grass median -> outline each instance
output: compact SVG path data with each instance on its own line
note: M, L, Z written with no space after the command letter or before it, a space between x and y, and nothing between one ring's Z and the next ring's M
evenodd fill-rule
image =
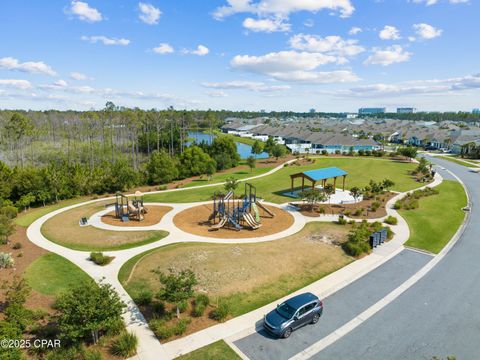
M419 199L419 208L412 210L399 210L400 214L404 217L408 224L410 229L410 237L405 245L428 251L434 253L439 253L454 235L463 222L465 215L461 209L467 205L467 198L462 185L458 182L454 181L443 181L437 188L440 194Z
M74 264L59 255L52 253L48 253L35 260L25 271L24 276L30 286L34 290L46 295L58 295L67 290L70 286L78 284L82 282L88 282L93 281L86 273Z
M176 360L205 360L209 359L222 360L240 360L241 358L222 340L220 340L204 347L196 350L192 352L176 358Z

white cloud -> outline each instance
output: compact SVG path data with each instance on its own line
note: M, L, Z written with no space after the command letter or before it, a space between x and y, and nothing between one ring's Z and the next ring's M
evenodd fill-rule
M86 75L82 73L78 72L71 72L69 75L70 78L78 81L91 80L93 80L93 78L89 77Z
M9 70L15 70L23 72L32 73L36 73L45 74L51 76L55 76L56 72L48 65L43 62L36 62L30 61L21 63L20 61L14 58L10 57L0 58L0 67Z
M147 24L151 25L158 24L158 22L162 13L160 10L151 4L144 3L140 2L138 6L140 12L139 17L141 21Z
M296 82L308 84L321 84L336 83L355 82L361 80L356 74L349 70L337 70L335 71L327 71L323 72L309 71L296 71L281 73L274 74L272 75L275 79L283 81L292 82Z
M286 85L268 85L262 82L246 81L230 81L228 82L206 82L202 83L202 86L209 88L227 90L237 90L239 89L244 90L248 90L258 92L267 92L282 91L290 89L290 86Z
M39 89L49 90L64 89L68 89L69 85L68 84L65 80L60 79L51 84L41 85L38 86Z
M338 96L347 97L372 98L385 97L395 97L405 95L418 95L447 94L467 90L475 90L480 89L480 74L474 74L461 77L442 79L424 80L410 81L394 84L385 84L381 83L355 87L350 89L335 91L331 93Z
M401 39L400 33L398 29L396 27L387 25L379 32L379 35L380 39L385 40L396 40Z
M260 56L238 55L233 58L230 63L232 68L245 71L269 76L277 80L291 82L314 83L325 83L355 81L359 79L355 74L349 71L316 72L315 70L320 66L330 63L338 62L338 58L334 56L318 53L290 51L282 51L270 53Z
M209 91L208 90L207 95L214 98L223 98L228 97L228 94L225 92L221 90L215 90L211 91Z
M427 6L429 6L437 4L440 1L438 0L408 0L414 3L423 4L423 3ZM449 0L447 1L451 4L458 4L467 3L470 1L468 0Z
M261 56L239 55L235 56L230 63L233 68L259 73L272 73L293 71L300 70L313 70L318 67L328 63L332 63L336 61L336 57L328 55L316 53L289 51L283 51L279 52L273 52Z
M174 52L174 49L170 44L166 43L162 43L158 46L154 48L153 47L153 52L154 52L158 54L169 54Z
M428 24L424 23L419 23L421 24L415 24L414 23L413 28L418 36L422 39L428 40L431 39L441 36L441 35L443 31L444 30L438 29Z
M12 79L0 79L0 86L12 87L15 88L23 90L30 89L32 86L30 82L26 80Z
M70 7L67 12L71 14L76 15L80 20L90 22L97 22L102 21L103 18L101 13L97 9L90 7L88 3L80 1L73 0L70 5Z
M204 56L208 54L210 51L206 46L202 45L198 45L196 49L195 50L191 50L185 49L183 51L184 54L191 54L200 56Z
M307 19L306 21L305 19L304 26L309 27L313 27L315 24L314 20L312 19Z
M81 39L88 42L93 43L102 43L105 45L109 46L113 45L126 46L130 44L130 40L122 38L118 39L119 38L111 38L104 36L82 36Z
M287 23L284 19L279 17L274 18L256 19L250 18L246 18L243 22L243 27L251 31L256 32L264 32L268 33L277 32L287 32L291 30L291 24Z
M404 51L404 49L399 45L395 45L383 49L381 48L373 48L373 54L368 57L363 64L375 64L379 65L386 66L396 63L404 62L409 60L412 54L412 53Z
M354 56L365 51L364 47L358 45L358 40L354 40L350 39L346 40L339 36L327 36L323 38L315 35L301 34L297 34L290 38L289 41L290 46L294 49L317 53L324 53L344 57L344 56L349 57Z
M303 11L316 12L324 10L338 11L342 17L347 17L352 15L355 10L350 0L297 0L293 1L285 0L260 0L256 1L252 0L227 0L227 4L216 9L213 15L216 19L222 19L228 16L238 13L251 13L259 15L272 15L287 16L292 13Z
M362 28L358 27L353 27L349 30L348 34L351 35L355 35L362 32L363 31Z

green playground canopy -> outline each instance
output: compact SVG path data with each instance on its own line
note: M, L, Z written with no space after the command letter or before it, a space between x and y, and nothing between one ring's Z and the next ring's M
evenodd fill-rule
M345 190L345 180L348 173L340 168L334 167L327 167L329 168L324 168L312 170L290 175L291 179L291 190L293 193L294 185L294 178L302 178L302 191L304 190L305 184L304 185L305 179L309 180L312 184L312 189L315 188L316 183L320 181L322 182L322 186L324 187L328 179L334 179L334 187L336 187L336 181L338 177L343 177L343 190Z

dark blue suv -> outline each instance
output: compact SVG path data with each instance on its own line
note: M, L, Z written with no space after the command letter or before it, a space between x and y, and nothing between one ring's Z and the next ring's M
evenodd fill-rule
M279 337L288 338L294 330L309 323L316 324L323 312L323 303L318 297L311 293L304 293L294 297L277 306L277 308L264 316L264 329L269 333Z

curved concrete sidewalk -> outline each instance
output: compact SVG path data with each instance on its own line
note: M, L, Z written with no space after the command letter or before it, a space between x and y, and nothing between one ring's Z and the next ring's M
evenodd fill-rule
M288 204L281 205L266 203L270 205L280 207L294 216L294 224L288 229L279 233L258 238L234 239L220 239L198 236L184 232L173 225L173 218L177 213L194 205L196 206L203 203L166 204L156 203L154 205L165 205L175 208L165 215L159 223L148 227L118 227L105 224L100 220L100 213L95 214L90 220L92 225L109 230L131 231L152 230L160 229L170 231L169 235L165 238L156 242L126 250L112 251L106 252L115 257L112 263L105 267L101 267L88 260L89 252L72 250L56 244L45 238L41 232L41 228L44 222L65 211L88 204L107 200L112 198L103 198L69 206L52 212L41 217L32 223L27 230L27 235L30 241L43 248L64 257L78 266L98 282L102 281L112 285L127 305L127 310L124 317L128 330L136 334L139 339L138 353L134 358L143 360L171 358L191 351L215 341L226 337L251 326L251 319L258 319L258 315L265 311L265 307L218 325L206 329L186 337L163 345L157 340L140 311L118 280L118 273L122 265L133 257L146 251L172 244L182 242L202 242L231 244L240 243L251 243L277 240L293 234L301 230L307 221L331 221L336 219L324 218L308 219L296 211L291 211ZM409 231L405 221L392 208L386 211L399 218L399 223L394 230L396 234L394 239L382 247L378 248L370 255L347 266L300 291L305 291L309 289L324 296L328 293L346 285L355 279L370 271L401 251L403 243L408 239ZM283 168L283 164L264 174L241 180L246 181L267 176ZM427 186L437 186L441 181L441 177L437 174L435 181ZM149 192L158 193L194 189L188 188ZM195 187L200 188L222 185L217 183ZM393 205L394 197L387 205ZM105 209L102 214L112 210ZM405 196L406 192L397 196Z

